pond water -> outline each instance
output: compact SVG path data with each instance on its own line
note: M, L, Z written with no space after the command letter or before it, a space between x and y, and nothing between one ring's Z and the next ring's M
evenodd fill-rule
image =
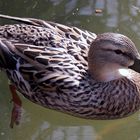
M20 95L23 103L22 119L19 126L15 126L13 129L9 128L10 117L11 113L12 105L10 102L11 98L10 93L8 89L8 81L5 75L2 72L0 75L0 140L113 140L140 140L140 111L131 116L123 119L103 121L99 120L90 120L82 119L71 116L55 111L44 108L32 103ZM31 17L58 22L63 24L76 26L96 33L111 32L118 32L124 34L128 36L135 42L136 46L140 48L139 44L140 40L140 0L117 0L119 1L113 0L33 0L24 0L20 1L14 0L0 0L0 13L5 14L24 17ZM0 24L10 23L12 22L0 19Z

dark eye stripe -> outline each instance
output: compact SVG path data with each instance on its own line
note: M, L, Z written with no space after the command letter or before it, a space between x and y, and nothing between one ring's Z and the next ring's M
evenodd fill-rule
M113 51L117 54L121 54L124 55L124 56L129 58L130 59L134 59L134 57L131 53L127 53L120 51L122 50L118 50L106 49L102 49L105 51L109 51L112 52L110 51L114 52Z
M131 53L127 53L123 52L120 50L115 50L116 55L117 54L121 54L124 55L124 56L129 58L130 59L134 59L134 58Z
M132 54L128 53L123 53L123 55L124 55L130 59L133 59L134 61L134 56Z

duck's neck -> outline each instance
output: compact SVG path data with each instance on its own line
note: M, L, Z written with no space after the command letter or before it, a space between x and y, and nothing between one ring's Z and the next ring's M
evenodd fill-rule
M102 82L106 82L118 79L124 77L128 77L129 79L129 70L126 68L121 67L115 64L113 65L102 65L94 66L93 69L89 69L89 71L93 78L97 81Z

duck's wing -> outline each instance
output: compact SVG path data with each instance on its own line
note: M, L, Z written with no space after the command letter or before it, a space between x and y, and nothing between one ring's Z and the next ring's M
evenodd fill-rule
M20 79L24 79L32 87L32 91L38 88L45 90L56 90L57 88L68 89L74 88L78 87L81 79L83 78L87 71L87 54L89 46L91 41L95 39L96 35L86 31L83 31L75 27L69 27L60 24L33 19L12 17L8 16L4 16L0 15L0 17L7 18L19 21L28 24L9 25L0 27L0 54L1 60L0 64L2 68L8 69L10 74L11 80L15 83L20 83ZM13 78L18 76L22 76L22 78ZM34 32L31 31L34 30ZM13 75L16 74L16 76Z
M5 65L4 65L7 70L10 71L11 77L12 78L14 79L10 79L15 83L20 84L20 79L21 75L23 79L29 83L29 85L32 85L32 91L34 87L37 91L37 87L38 88L49 91L56 90L57 88L70 89L79 86L79 80L83 77L81 77L82 72L87 72L83 69L80 70L82 64L79 63L81 62L75 61L75 58L71 56L62 48L61 47L55 48L49 46L45 46L47 50L45 52L43 47L42 45L42 49L37 46L33 45L21 44L17 43L13 44L10 42L5 40L1 40L0 43L0 47L1 45L4 49L1 51L0 56L4 58L2 59L1 59ZM13 77L18 77L20 74L19 78L15 78Z
M5 39L1 39L0 42L0 66L6 70L10 79L13 83L16 83L16 85L19 89L23 91L28 84L28 91L30 90L29 89L33 91L40 89L48 91L55 91L59 88L61 88L61 90L66 90L70 89L77 88L84 77L87 71L87 63L86 56L85 57L85 58L79 55L79 48L77 48L77 44L75 44L71 45L72 42L68 42L71 44L69 46L67 41L63 44L58 44L58 40L54 40L53 45L49 44L46 46L39 46L22 43L17 43L9 42L9 41ZM70 48L69 52L66 48L66 45L67 46L71 47ZM24 83L24 89L20 89L23 85ZM86 55L86 51L85 54Z
M32 18L23 18L11 16L0 14L0 18L8 19L10 20L14 20L19 22L23 24L23 23L29 25L31 25L39 27L47 28L53 30L59 34L67 38L73 39L77 41L81 41L81 42L90 44L96 37L96 34L92 32L86 31L88 30L83 30L76 27L71 26L71 27L60 24L54 22L46 21L38 19Z

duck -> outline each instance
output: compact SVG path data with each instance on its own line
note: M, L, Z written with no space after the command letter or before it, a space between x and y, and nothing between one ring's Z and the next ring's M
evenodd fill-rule
M140 61L140 55L134 43L126 36L122 34L109 32L96 35L96 34L86 30L81 29L77 27L63 25L58 23L31 18L23 18L4 15L0 14L0 18L3 18L15 21L15 24L0 25L0 70L5 72L10 82L9 86L12 95L13 107L11 118L11 128L15 124L19 123L20 110L22 103L18 95L21 94L26 98L32 102L47 108L55 110L78 117L88 119L98 119L102 120L115 119L126 117L134 113L140 109L140 71L139 67Z

